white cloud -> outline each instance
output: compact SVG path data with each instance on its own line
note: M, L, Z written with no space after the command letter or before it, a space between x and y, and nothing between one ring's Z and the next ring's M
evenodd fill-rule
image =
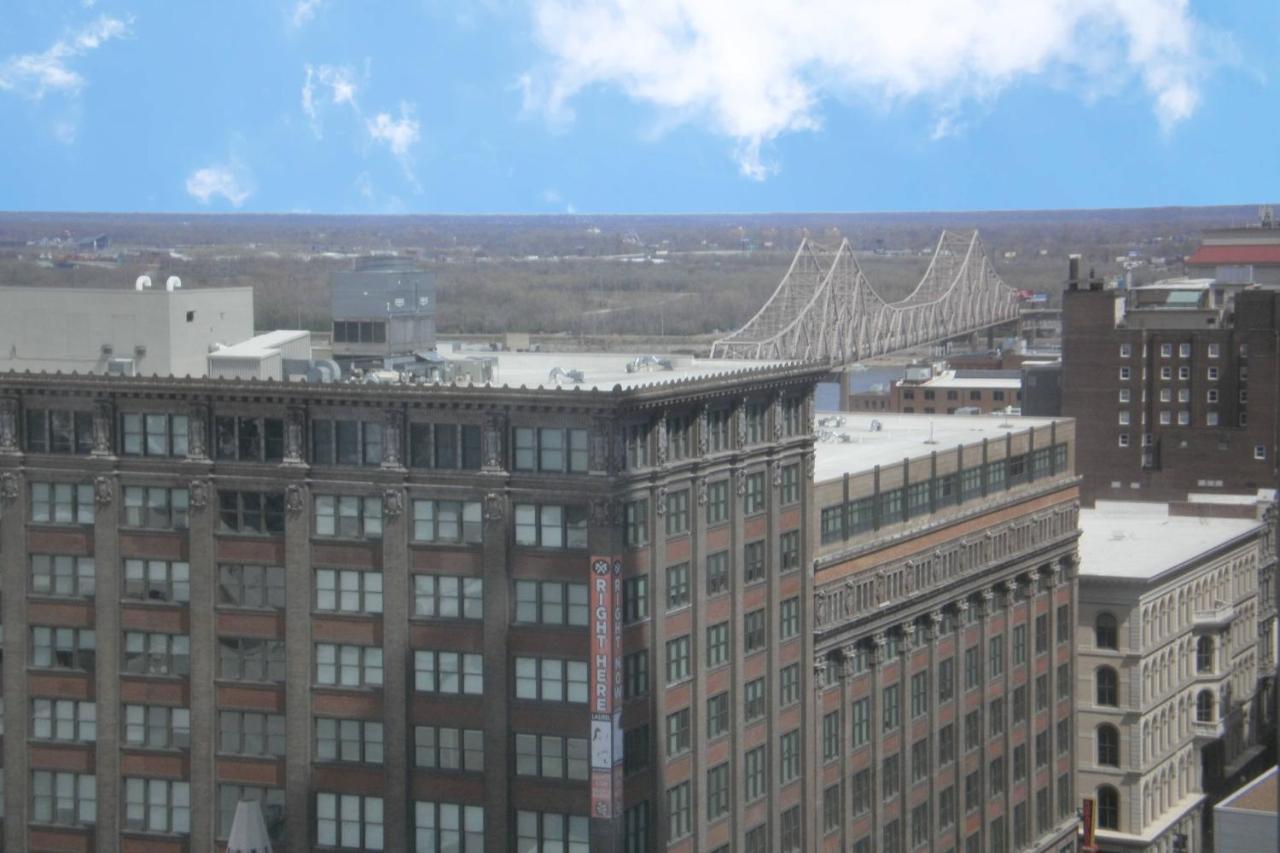
M305 80L301 93L301 108L307 116L316 135L321 136L319 109L324 104L337 106L345 104L351 106L359 115L359 106L357 100L358 87L353 70L347 67L326 65L314 66L307 64L305 68Z
M420 140L420 124L414 116L414 108L406 102L400 102L400 118L394 120L389 112L381 112L366 121L366 129L372 140L386 145L394 155L403 160L409 156L411 147Z
M13 91L36 100L51 92L77 94L87 82L82 74L70 66L70 61L96 49L108 41L127 36L130 30L130 21L108 16L102 16L68 37L57 40L44 52L12 55L0 63L0 90Z
M555 121L570 120L574 96L593 86L615 86L631 98L658 108L662 122L701 121L734 141L735 155L743 174L759 180L773 170L762 158L762 147L783 134L819 128L821 103L825 97L861 98L880 105L918 99L942 112L934 136L955 132L957 107L994 98L1005 88L1027 77L1066 78L1088 94L1114 87L1117 80L1138 80L1149 94L1156 118L1166 130L1193 115L1199 103L1199 83L1209 61L1203 30L1184 0L789 0L534 0L535 34L549 61L519 79L527 109L540 111Z
M323 4L324 0L296 0L292 7L289 18L291 25L296 28L300 28L314 18L319 9Z
M217 163L195 170L186 180L186 191L203 204L209 204L216 196L220 196L238 209L253 193L251 182L242 164L234 160L228 163Z

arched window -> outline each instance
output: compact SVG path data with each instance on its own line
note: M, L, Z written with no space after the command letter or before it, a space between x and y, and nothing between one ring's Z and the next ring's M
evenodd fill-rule
M1104 766L1119 767L1119 733L1116 727L1108 724L1104 724L1097 727L1096 733L1097 749L1097 764Z
M1214 698L1211 690L1203 690L1197 695L1196 702L1196 718L1197 722L1213 722L1214 718Z
M1119 792L1112 786L1101 786L1097 792L1097 825L1099 829L1119 830Z
M1196 667L1198 673L1212 672L1213 668L1213 656L1214 646L1212 637L1204 636L1198 640L1196 648Z
M1095 622L1095 647L1105 649L1118 649L1118 635L1116 618L1109 613L1099 613Z
M1109 667L1100 667L1096 673L1096 705L1118 706L1118 679L1116 671Z

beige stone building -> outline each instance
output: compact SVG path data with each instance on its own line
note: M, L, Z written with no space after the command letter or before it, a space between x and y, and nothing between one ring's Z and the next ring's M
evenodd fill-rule
M1274 725L1267 712L1274 659L1275 613L1270 592L1276 562L1273 495L1267 493L1250 500L1194 500L1178 504L1099 502L1097 508L1081 511L1077 667L1077 798L1095 798L1098 846L1101 851L1172 851L1184 835L1187 851L1206 850L1205 804L1219 785L1257 754L1264 726Z

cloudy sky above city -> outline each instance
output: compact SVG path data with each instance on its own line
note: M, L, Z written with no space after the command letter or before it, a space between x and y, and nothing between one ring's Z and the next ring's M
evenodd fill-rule
M0 32L0 208L13 210L234 211L345 213L572 213L836 210L849 211L1142 206L1273 201L1280 187L1280 52L1280 5L1264 0L746 0L270 0L191 4L149 0L7 0Z

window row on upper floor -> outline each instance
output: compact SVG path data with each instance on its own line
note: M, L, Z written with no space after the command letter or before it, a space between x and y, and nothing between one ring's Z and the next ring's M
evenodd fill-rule
M1068 450L1066 443L1059 444L965 468L957 472L933 477L821 509L821 536L823 545L841 541L865 532L898 523L1001 490L1067 472Z
M290 452L308 457L311 464L323 466L381 466L387 461L415 468L477 470L482 466L483 429L479 424L412 422L405 425L402 447L394 446L402 434L382 417L311 417L306 419L307 447L299 446L304 425L296 426L295 449L290 451L290 423L282 416L214 414L206 425L193 421L191 414L157 412L122 412L112 425L97 422L92 410L34 407L24 410L23 445L28 452L87 455L97 450L133 457L184 458L194 450L219 461L281 463ZM708 453L767 442L773 434L786 437L808 434L803 397L783 399L774 433L766 431L769 403L749 402L741 408L742 422L736 436L731 430L732 408L710 409L704 422L691 413L624 427L626 468L646 468L663 457L674 460L696 456L698 423L703 422ZM512 470L524 472L587 473L590 463L589 430L578 427L516 426L500 439Z

